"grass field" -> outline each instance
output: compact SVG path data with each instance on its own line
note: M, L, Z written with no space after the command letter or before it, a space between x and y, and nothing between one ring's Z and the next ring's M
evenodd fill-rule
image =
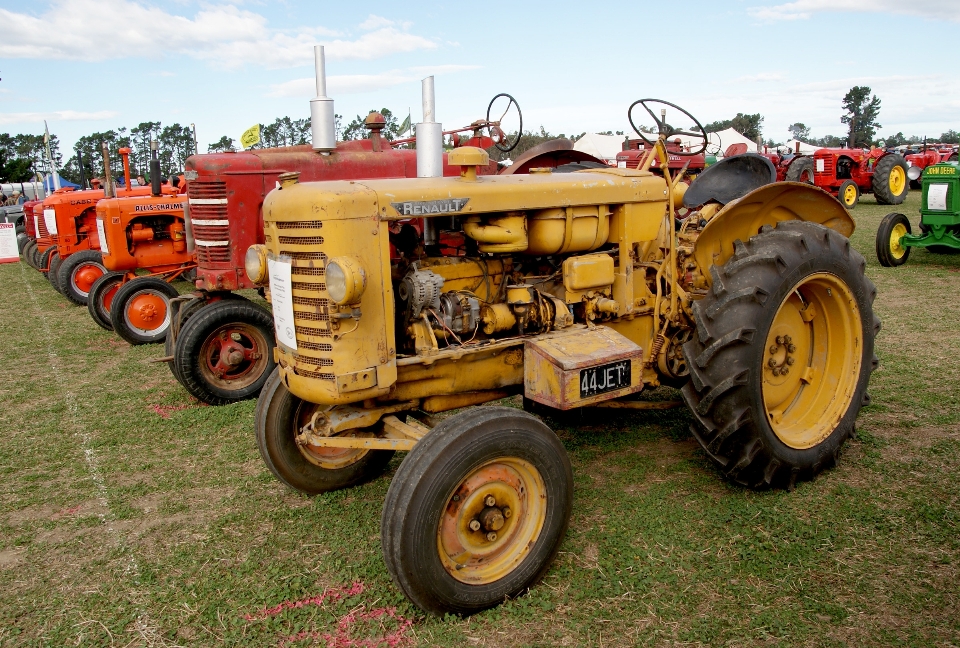
M871 382L872 405L860 413L858 438L846 446L839 466L791 492L752 493L724 483L690 435L686 410L587 419L580 428L557 430L571 455L576 481L573 519L561 553L544 581L526 596L471 618L426 618L405 601L388 577L379 552L380 511L391 474L359 488L307 499L275 482L259 458L252 432L254 401L220 408L199 407L172 378L157 347L130 347L56 293L41 275L24 264L0 265L0 646L328 646L420 645L497 646L573 645L738 646L960 646L960 258L915 251L906 266L892 270L878 266L873 249L878 220L888 211L867 195L853 214L858 222L853 244L864 254L879 293L875 306L884 325L876 344L881 363ZM902 208L916 223L917 193Z

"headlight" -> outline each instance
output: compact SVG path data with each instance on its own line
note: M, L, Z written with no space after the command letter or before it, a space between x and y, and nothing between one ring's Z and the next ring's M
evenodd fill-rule
M328 294L333 301L339 305L356 304L359 300L365 287L365 273L357 260L347 257L338 257L326 262L325 281Z
M255 285L266 285L268 277L268 272L266 260L266 247L263 245L254 245L249 247L245 255L244 263L247 276Z

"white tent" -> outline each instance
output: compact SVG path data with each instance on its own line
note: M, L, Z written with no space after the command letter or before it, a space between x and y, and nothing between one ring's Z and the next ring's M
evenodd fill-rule
M792 152L794 152L798 143L800 147L798 151L802 154L812 154L821 147L816 146L797 140L789 140L783 145Z
M623 135L604 135L588 133L583 136L574 143L574 150L584 152L604 160L609 164L616 164L616 155L622 151L625 138Z

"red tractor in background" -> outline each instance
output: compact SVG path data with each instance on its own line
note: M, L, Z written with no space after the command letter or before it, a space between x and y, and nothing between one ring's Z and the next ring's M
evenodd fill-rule
M792 152L781 148L770 151L766 146L760 155L768 159L774 165L776 172L776 181L801 182L814 185L814 163L812 158L799 154L799 143L796 150ZM736 143L729 146L724 153L724 159L747 153L750 148L744 143Z
M878 204L899 205L906 199L909 189L907 164L902 155L877 148L869 150L838 148L824 148L816 151L812 157L814 168L814 184L837 197L847 209L854 209L862 193L873 193Z
M681 141L679 138L672 140L668 140L666 146L669 157L668 167L671 174L676 174L686 165L686 180L691 181L706 168L706 158L703 152L692 156L686 153ZM653 143L648 143L641 139L628 139L625 144L626 148L616 155L617 167L636 169L653 147ZM655 156L649 170L659 173L659 161Z
M908 167L907 174L912 189L921 189L920 179L926 167L942 162L958 160L957 150L954 145L924 144L920 152L912 153L907 153L904 157Z
M42 199L39 199L25 202L23 206L24 212L24 224L25 230L20 249L21 255L26 263L35 269L39 269L39 262L40 254L38 249L39 229L39 220L43 218L42 209Z

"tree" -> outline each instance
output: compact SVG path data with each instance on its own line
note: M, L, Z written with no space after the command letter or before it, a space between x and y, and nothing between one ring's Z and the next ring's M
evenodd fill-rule
M750 114L738 113L735 117L729 120L716 121L704 126L704 130L706 133L723 131L728 128L732 128L749 139L755 141L762 136L762 123L764 120L763 116L759 114Z
M234 140L226 135L223 135L218 141L208 145L207 150L208 153L236 152L234 145Z
M952 129L940 135L940 142L943 143L956 144L960 144L960 133Z
M307 118L294 120L288 117L276 118L274 123L265 126L261 124L261 142L254 148L266 148L301 145L310 143L311 119Z
M826 136L816 139L811 142L810 143L816 146L826 148L833 148L842 147L845 143L844 139L833 135L826 135Z
M181 172L184 168L186 159L193 154L194 148L193 134L189 126L183 126L176 123L161 130L159 138L159 154L162 172L165 176Z
M802 141L807 141L811 135L810 129L805 124L798 122L788 126L788 132L791 132L792 139Z
M907 138L904 136L902 132L899 132L894 135L886 137L884 142L886 147L894 147L903 145L908 142Z
M877 121L881 103L880 99L876 95L871 96L871 88L867 86L853 86L843 98L842 106L846 113L841 118L841 123L849 124L849 128L847 141L850 148L865 148L871 146L877 129L882 127Z

